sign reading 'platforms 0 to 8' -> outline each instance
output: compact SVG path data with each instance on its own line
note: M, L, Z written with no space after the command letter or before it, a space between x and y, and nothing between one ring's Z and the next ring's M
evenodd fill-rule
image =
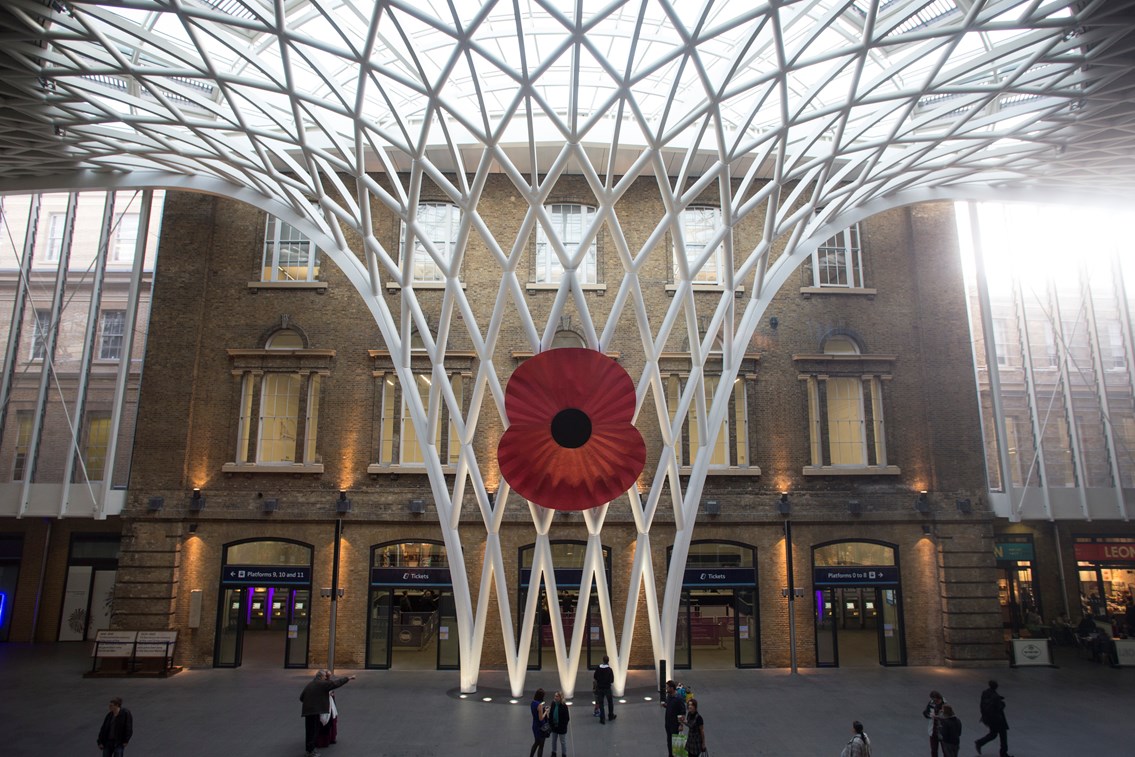
M813 580L816 585L894 586L900 583L899 568L895 566L825 566L814 568Z

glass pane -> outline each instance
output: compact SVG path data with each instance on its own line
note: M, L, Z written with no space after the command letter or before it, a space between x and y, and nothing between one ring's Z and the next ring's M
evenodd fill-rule
M691 632L690 595L688 591L682 591L678 614L675 642L675 658L672 662L672 669L689 669L691 665Z
M814 590L816 627L816 642L817 664L821 666L833 666L837 664L835 640L834 601L834 590L830 589Z
M234 667L240 664L239 656L241 627L240 623L243 592L243 588L224 589L218 626L216 650L214 665L218 667Z
M307 546L288 542L268 540L261 540L229 546L226 551L225 563L229 565L249 565L308 566L311 562L311 548Z
M866 464L863 413L862 382L857 378L829 378L827 382L827 407L830 454L832 465L843 465L860 466Z
M437 669L442 670L459 669L459 636L455 603L452 591L442 591L440 595L439 610L438 647L438 654Z
M389 668L389 646L392 600L392 590L385 588L380 589L372 589L370 593L370 611L366 664L367 668Z
M899 611L899 595L896 589L882 589L877 591L881 604L879 608L882 624L882 633L883 665L900 665L905 663L902 657L902 629Z
M297 422L298 418L301 378L298 374L269 374L264 377L261 399L259 463L295 463Z
M588 624L585 643L588 651L588 668L596 668L602 661L603 657L606 653L605 637L603 630L601 612L598 595L593 589L590 596L587 612Z
M18 562L7 564L0 564L0 642L8 641L9 637L12 611L12 604L15 596L20 566Z
M895 566L894 548L888 546L864 542L843 542L815 548L813 558L815 566Z
M307 661L309 630L309 621L311 602L311 590L290 590L289 605L289 618L287 638L286 667L307 667Z
M755 667L760 664L759 655L759 638L756 609L755 591L750 589L734 589L734 615L735 619L737 651L736 664L740 667Z

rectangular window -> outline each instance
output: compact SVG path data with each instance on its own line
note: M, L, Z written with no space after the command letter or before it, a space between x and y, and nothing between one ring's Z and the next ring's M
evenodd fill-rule
M860 245L860 232L858 224L854 224L826 241L813 254L813 286L820 287L863 288L862 252Z
M413 424L408 405L402 394L396 374L387 372L381 385L381 400L382 414L379 432L379 464L387 465L423 466L425 462L417 431ZM434 443L442 465L454 465L459 458L461 446L457 425L444 400L439 397L439 415ZM415 376L423 407L428 411L429 393L432 379L430 375L422 373ZM448 378L457 402L463 404L464 379L461 373L453 373Z
M309 386L305 430L304 464L322 463L322 458L317 452L317 444L320 398L321 374L311 374Z
M113 361L122 360L125 328L125 311L103 311L101 315L100 330L99 359Z
M555 204L544 207L551 219L551 234L562 244L568 260L574 260L585 231L594 222L595 208L576 204ZM557 283L562 279L564 268L550 241L549 230L539 223L537 230L537 241L534 282L539 283ZM581 284L597 284L597 245L593 239L577 268L577 279Z
M262 383L259 448L257 463L295 463L301 377L298 373L271 373L264 376Z
M58 262L61 256L66 215L62 213L49 213L48 218L48 232L45 238L45 245L43 249L45 260L49 262Z
M712 445L708 445L709 468L748 467L747 416L744 381L739 378L734 383L729 408L722 422L721 427ZM691 404L681 428L683 432L675 440L675 455L680 466L687 467L692 466L701 447L701 438L698 423L698 407L695 399ZM681 393L686 383L677 376L669 376L666 381L667 405L672 419L677 411ZM718 376L705 377L706 409L707 414L720 381Z
M89 415L87 420L86 437L83 449L83 461L86 480L91 481L100 481L104 479L111 421L110 416L106 414L101 413Z
M46 355L46 343L51 325L51 320L50 311L37 309L34 313L35 318L32 339L32 343L31 360L43 360Z
M460 209L453 205L441 204L423 204L418 207L417 220L420 231L444 266L448 268L453 258L457 241L461 217ZM442 267L434 260L421 236L416 236L414 240L412 264L412 277L415 282L443 282L446 277ZM404 250L407 228L403 222L401 242Z
M318 251L314 244L291 225L277 218L268 217L266 228L261 281L272 282L311 282L317 280L319 273Z
M1113 321L1107 324L1107 349L1103 362L1105 369L1118 371L1126 369L1127 363L1122 330L1119 323Z
M22 410L17 412L17 430L12 481L20 481L24 480L28 459L29 447L32 434L33 416L31 412Z
M716 207L694 207L683 211L681 215L681 240L684 244L686 258L690 272L691 283L719 285L723 283L722 264L723 247L719 244L707 255L707 248L710 241L720 229L722 221L721 209ZM679 264L679 246L675 238L674 251L674 277L677 282L681 277ZM699 265L699 261L703 256L707 256L704 262Z
M124 213L119 217L117 225L114 230L109 259L113 263L127 263L133 261L138 235L139 214L135 213Z
M832 466L866 466L862 379L850 377L832 377L827 380L827 411L829 447Z
M993 318L993 333L995 353L997 358L997 366L1002 367L1008 367L1016 365L1015 357L1016 351L1014 344L1009 339L1010 331L1008 318Z

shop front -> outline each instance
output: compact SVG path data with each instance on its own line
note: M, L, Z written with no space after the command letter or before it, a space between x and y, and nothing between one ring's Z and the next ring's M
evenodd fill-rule
M813 587L817 665L822 667L897 666L906 664L900 571L896 546L880 542L860 541L844 541L813 546Z
M585 616L581 619L577 617L587 542L563 540L550 542L556 591L555 602L559 608L565 641L570 644L577 622L581 620L584 625L582 648L587 668L595 668L601 661L606 652L598 596L593 583L589 587L590 594ZM536 624L533 630L528 666L528 670L541 670L545 665L552 669L556 668L553 622L546 585L541 581L537 600ZM535 545L530 544L520 548L519 559L520 568L518 602L518 616L523 617L529 594ZM607 585L611 586L610 549L602 547L602 556Z
M366 667L380 669L454 670L459 668L459 641L456 610L446 550L441 542L421 540L384 543L371 547L369 606L367 636Z
M1044 617L1034 573L1035 550L1031 535L1021 534L1002 534L997 537L994 548L998 572L998 594L1002 617L1002 624L1007 638L1043 635Z
M214 667L235 667L248 666L302 668L307 667L312 588L312 546L285 540L250 540L225 545L222 560L214 660Z
M114 590L121 539L118 534L85 534L77 533L72 535L68 559L67 575L57 637L59 641L72 641L93 640L100 630L109 629L113 605Z
M674 665L676 669L753 668L761 665L757 590L756 551L752 546L730 542L691 542L683 579L683 589L677 624Z
M1129 606L1135 593L1135 539L1118 537L1077 537L1073 546L1078 569L1080 602L1082 614L1089 614L1098 620L1108 620L1125 627Z

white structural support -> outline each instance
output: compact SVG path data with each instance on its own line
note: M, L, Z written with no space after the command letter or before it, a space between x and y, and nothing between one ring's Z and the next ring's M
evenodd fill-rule
M64 186L149 186L214 192L262 207L306 234L343 270L370 309L389 350L422 451L451 564L461 649L460 687L475 690L486 625L500 622L513 694L522 692L540 581L553 593L555 577L548 535L556 514L524 503L501 482L493 503L486 482L496 478L473 444L483 412L505 417L503 383L494 361L506 313L517 321L532 353L548 348L563 314L575 316L589 348L606 351L618 334L636 333L647 359L637 378L637 424L656 423L664 444L646 498L627 492L638 535L620 635L602 565L600 536L607 508L588 513L584 582L594 581L617 693L623 690L639 599L644 596L655 657L672 661L682 579L709 460L747 346L768 302L794 269L826 239L869 214L908 202L1049 187L1114 196L1135 192L1135 169L1128 143L1113 138L1129 98L1132 2L879 0L760 3L733 0L540 3L391 0L379 3L159 0L117 3L11 0L0 14L5 109L20 113L0 130L0 192ZM413 281L412 239L423 236L416 214L426 186L462 210L450 259L423 245L444 278L440 311L426 319ZM505 510L528 508L536 535L530 592L515 636L499 533ZM434 380L423 402L411 370L411 338L419 339L436 379L444 379L450 330L466 328L478 359L467 413L445 380ZM596 210L573 255L544 208L558 182L570 174L589 186ZM545 321L531 311L518 268L538 227L563 271ZM502 275L489 321L479 322L458 277L472 238ZM655 185L664 213L637 249L622 231L618 203L635 181ZM493 175L502 175L527 208L516 236L500 237L478 211L480 196ZM580 272L589 245L604 228L623 275L609 282L602 315L593 312ZM458 529L466 487L471 486L487 532L476 607ZM671 338L689 345L690 377L674 410L666 406L658 360ZM661 607L655 592L650 530L662 506L672 512L675 536ZM688 258L682 214L711 195L722 220L698 257ZM638 274L660 255L675 272L673 298L664 312L647 311ZM570 697L580 663L581 623L568 639L554 603L550 605L561 686ZM451 490L433 442L444 407L457 430L461 448ZM673 451L691 407L696 410L699 442L684 486ZM370 210L378 205L397 215L409 230L398 250L383 247ZM732 230L754 220L763 233L753 249L737 248ZM722 366L712 393L704 369L711 354ZM711 286L698 281L709 266L720 266ZM586 612L590 592L582 590L578 612Z

